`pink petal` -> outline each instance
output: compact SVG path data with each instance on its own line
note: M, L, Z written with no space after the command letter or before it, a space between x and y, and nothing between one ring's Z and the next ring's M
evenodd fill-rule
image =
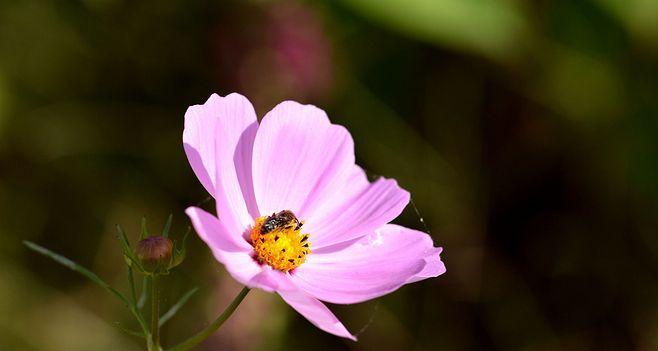
M267 265L261 265L262 272L251 279L246 285L250 287L257 287L270 292L273 291L288 291L297 289L295 285L292 282L289 274L274 269Z
M364 237L352 245L335 252L320 254L313 252L307 256L306 262L296 269L292 275L293 283L306 292L323 301L345 304L357 303L378 297L393 291L406 283L420 280L439 275L446 271L439 257L440 249L433 247L432 239L425 233L395 225L386 225Z
M409 279L407 283L415 282L429 278L436 277L446 272L445 264L440 260L440 253L442 252L442 248L433 248L427 251L424 258L426 263L422 271L418 273Z
M388 223L399 215L409 202L410 196L408 192L398 186L397 181L390 179L380 178L367 186L356 195L349 198L342 197L342 192L334 193L332 198L325 201L339 201L343 203L331 211L315 214L306 221L305 231L311 234L310 238L312 250L317 250L322 248L356 239L373 231Z
M311 105L303 105L289 100L279 104L263 118L254 142L253 161L253 183L260 213L264 215L286 209L291 210L302 220L326 199L336 195L343 187L345 182L352 174L354 163L354 148L351 136L344 127L331 124L323 111Z
M273 271L267 266L260 266L252 257L252 247L241 236L227 231L223 223L219 219L203 210L195 207L190 207L185 211L191 220L194 227L199 236L210 248L213 254L218 261L224 264L231 276L239 282L251 288L259 288L268 291L273 291L279 289L290 289L291 285L288 277L277 271Z
M296 291L292 291L278 292L285 302L287 303L318 328L329 333L356 341L356 337L352 335L331 311L321 302L317 299L301 291Z
M227 231L222 221L200 208L196 207L188 207L185 212L190 218L194 227L198 234L208 245L213 250L219 250L223 252L252 252L252 246L241 236Z
M318 219L326 218L330 216L341 207L344 206L347 201L354 198L370 186L370 184L363 169L357 165L353 165L351 170L348 176L345 180L340 190L318 202L306 220L310 219L312 223ZM341 196L335 196L339 194Z
M258 215L251 179L251 163L253 143L258 125L255 112L251 104L245 97L235 93L224 97L213 94L204 105L190 106L185 115L185 129L183 135L184 148L194 172L209 193L215 197L217 204L217 211L228 230L242 233L253 221L254 216Z

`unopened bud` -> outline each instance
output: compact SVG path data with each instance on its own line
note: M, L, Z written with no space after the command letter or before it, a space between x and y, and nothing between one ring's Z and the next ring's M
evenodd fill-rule
M146 272L151 273L158 271L160 269L167 269L171 259L173 244L169 238L161 236L150 236L138 242L136 250L136 256L140 259L143 268Z

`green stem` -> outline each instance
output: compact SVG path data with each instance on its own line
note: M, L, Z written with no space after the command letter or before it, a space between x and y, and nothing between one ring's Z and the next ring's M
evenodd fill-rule
M169 351L186 351L197 345L207 338L222 326L222 325L232 314L243 300L248 293L250 289L246 287L244 287L231 303L210 325L200 332L168 350Z
M135 289L133 272L132 268L128 265L128 278L131 291L131 303L126 305L130 311L136 319L141 327L144 338L147 340L147 349L150 350L152 349L152 342L149 331L148 327L137 305L136 291Z
M159 280L158 276L154 273L151 277L151 302L152 306L151 311L151 333L153 342L153 346L155 350L159 351L160 349L159 316L160 318L159 308L160 296L158 280Z

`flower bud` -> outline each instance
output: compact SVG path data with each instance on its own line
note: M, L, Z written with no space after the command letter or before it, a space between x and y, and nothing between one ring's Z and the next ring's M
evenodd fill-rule
M136 250L136 254L140 261L145 272L150 273L154 273L167 270L170 262L173 248L173 243L169 238L161 236L151 236L139 241Z

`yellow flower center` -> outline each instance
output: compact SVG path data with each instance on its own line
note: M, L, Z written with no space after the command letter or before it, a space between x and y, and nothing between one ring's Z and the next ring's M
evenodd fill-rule
M284 272L288 272L304 263L307 255L311 252L310 250L309 235L300 233L303 222L298 220L291 211L286 210L267 216L263 216L256 219L255 224L251 232L251 240L256 254L256 258L260 263L267 264L274 268Z

